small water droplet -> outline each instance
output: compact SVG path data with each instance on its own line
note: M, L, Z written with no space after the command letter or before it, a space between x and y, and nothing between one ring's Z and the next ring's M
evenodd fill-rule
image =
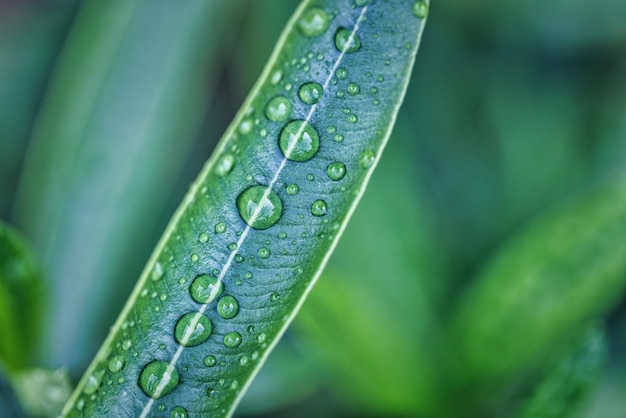
M327 132L330 134L332 134L336 133L336 127L331 125L327 128Z
M382 82L384 80L384 76L383 75L379 75L377 78L377 81Z
M216 224L214 229L216 234L221 234L225 232L226 230L226 225L224 222L220 222Z
M292 161L302 162L307 161L313 158L319 149L319 135L315 128L310 124L303 120L296 120L291 122L281 131L279 139L279 146L284 156L288 159Z
M325 201L323 200L317 200L312 204L311 208L311 212L314 216L318 216L317 217L326 215L327 211L327 205Z
M270 300L271 302L275 302L279 300L281 295L275 292L270 295Z
M414 15L418 18L422 19L426 17L428 13L428 4L424 1L420 0L415 2L412 6L412 10Z
M267 259L270 255L271 254L269 249L265 247L263 247L259 249L258 254L259 258L263 259Z
M253 273L249 272L247 272L244 274L244 278L247 279L251 279L253 277Z
M121 370L124 366L125 362L122 356L115 356L110 359L110 360L108 364L108 367L111 372L117 372Z
M93 373L87 380L83 389L83 393L87 395L94 394L99 388L102 384L102 379L104 375L104 371L100 370Z
M315 82L309 82L302 85L299 90L298 94L300 98L305 104L312 105L317 103L321 100L323 93L323 87L319 83Z
M244 119L241 123L238 128L238 131L243 135L250 133L253 127L253 122L249 119Z
M249 358L245 355L240 358L240 365L243 366L247 365L249 361Z
M274 70L270 76L270 82L272 85L276 85L277 84L281 81L282 77L282 71L279 69L275 70Z
M234 167L235 161L235 157L231 154L224 154L218 161L215 167L215 172L218 176L223 177L230 173Z
M141 372L139 377L138 384L144 393L153 399L157 399L170 393L178 384L180 379L177 369L164 361L155 360L145 366Z
M283 207L282 202L276 192L265 186L252 186L241 193L237 198L236 202L240 215L245 222L251 227L258 230L264 230L276 224L281 219Z
M192 297L197 303L206 304L210 303L218 297L223 291L223 283L216 278L205 274L202 274L195 278L189 288Z
M167 300L167 295L164 293L160 295L159 299L163 302Z
M166 405L164 404L159 404L157 405L157 409L160 413L161 412L165 411L166 407Z
M265 333L262 333L257 336L257 341L260 345L261 344L265 342L267 337Z
M314 6L303 13L298 22L298 27L304 36L311 37L318 36L324 33L327 29L329 25L329 17L323 9Z
M285 232L280 232L278 235L278 236L280 239L284 239L287 238L287 233Z
M357 116L354 114L349 114L347 118L348 122L352 123L356 123L358 120Z
M232 242L228 244L227 247L230 251L235 251L237 248L238 247L236 242Z
M205 357L204 362L205 366L210 367L214 367L217 363L217 362L216 358L212 355L209 355Z
M174 336L176 341L183 346L196 346L206 341L210 336L212 329L211 322L207 316L198 312L190 312L181 317L176 324Z
M342 142L344 140L344 136L342 134L338 134L334 136L334 140L337 142Z
M163 268L160 262L156 262L153 269L151 273L151 278L153 281L157 281L161 279L163 276L163 272L164 274Z
M287 186L286 190L289 195L294 195L298 193L299 189L299 187L295 184L291 184Z
M194 253L195 254L192 254L190 258L193 263L197 262L199 260L199 256L198 255Z
M253 334L255 331L255 326L253 325L249 325L247 328L247 332L251 334Z
M220 316L225 319L229 319L233 318L237 315L239 308L238 302L234 297L230 295L226 295L220 299L217 305L217 311Z
M173 408L170 414L170 418L189 418L189 415L186 409L180 406L176 406L178 407Z
M123 341L122 345L122 349L126 351L130 349L132 346L132 341L128 339L124 341Z
M274 121L284 121L288 119L290 115L292 110L292 106L290 102L286 97L282 96L276 96L268 102L265 108L265 115L269 120Z
M244 261L244 257L242 255L238 254L236 254L234 258L234 261L238 263L240 263Z
M361 41L358 35L352 31L346 28L340 27L337 31L335 35L335 45L337 49L341 52L349 53L353 53L357 51L361 48Z
M238 347L241 343L242 342L242 338L240 334L236 332L228 332L224 337L224 341L223 339L224 345L228 348L234 348Z
M343 163L339 162L332 162L327 168L327 174L330 179L335 181L339 181L340 180L345 176L346 172L346 167Z
M360 86L357 84L353 82L348 85L347 90L349 94L354 95L358 94L360 91Z
M313 174L309 173L307 176L307 179L310 181L314 181L314 177Z
M209 237L208 234L203 232L199 235L198 240L200 243L204 243L208 242Z
M370 168L373 164L375 160L375 154L373 151L367 150L362 153L360 159L361 166L364 168Z
M336 75L338 79L342 80L346 78L348 74L347 70L344 68L340 68L336 70Z

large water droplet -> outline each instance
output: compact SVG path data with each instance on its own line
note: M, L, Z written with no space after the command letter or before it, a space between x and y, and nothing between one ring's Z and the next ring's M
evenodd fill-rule
M425 1L419 0L414 3L412 7L413 14L417 17L421 19L425 18L427 16L428 12L428 5Z
M194 279L189 289L192 297L195 301L202 304L206 304L210 303L218 297L223 292L223 283L216 278L205 274L202 274Z
M225 176L231 172L234 166L235 162L235 157L231 154L224 154L218 161L215 167L215 173L221 177Z
M307 161L313 158L319 149L319 135L315 128L310 124L302 119L290 122L280 133L279 146L284 156L288 159L292 161L302 162Z
M298 22L298 27L303 34L308 37L312 37L321 35L327 30L329 23L329 18L324 10L316 7L312 7L303 13Z
M225 319L230 319L236 316L238 312L239 306L237 301L232 295L227 295L220 299L217 305L217 311L220 316Z
M302 85L299 90L298 94L300 98L305 104L312 105L317 103L321 100L323 93L323 87L319 83L315 82L309 82Z
M241 343L242 342L242 338L240 334L236 332L230 332L224 336L224 345L229 348L234 348L238 347Z
M196 346L206 341L210 336L212 329L211 322L207 316L198 312L192 312L186 314L179 319L175 327L175 340L180 344L184 346Z
M282 215L282 202L276 192L265 186L253 186L243 191L237 198L236 203L240 214L243 220L251 227L255 229L262 230L269 228L278 222Z
M144 367L139 377L138 384L144 393L152 399L157 399L170 393L178 385L180 378L179 374L175 367L163 361L155 360Z
M326 215L327 211L327 205L325 201L323 200L317 200L312 204L311 209L311 213L315 216L322 216Z
M115 356L108 362L108 367L111 372L116 372L120 371L123 367L125 362L122 356Z
M330 179L335 181L339 181L340 180L345 176L346 172L346 167L343 163L339 162L332 162L327 168L327 174Z
M189 415L186 409L180 406L176 406L178 407L173 408L170 414L170 418L187 418L190 416Z
M335 45L337 49L341 52L349 53L353 53L357 51L361 48L361 42L359 36L351 30L341 27L337 31L335 35Z
M265 108L265 115L269 120L274 121L284 121L288 119L290 115L292 110L292 106L290 102L286 97L282 96L276 96L268 102Z

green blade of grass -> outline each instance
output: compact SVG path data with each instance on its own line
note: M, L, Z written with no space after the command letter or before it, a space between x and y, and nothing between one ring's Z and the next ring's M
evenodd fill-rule
M173 218L116 324L65 408L63 416L151 416L157 413L212 417L230 416L243 392L291 320L320 273L361 196L387 140L406 89L425 20L427 3L410 1L378 2L304 1L289 22L263 74Z

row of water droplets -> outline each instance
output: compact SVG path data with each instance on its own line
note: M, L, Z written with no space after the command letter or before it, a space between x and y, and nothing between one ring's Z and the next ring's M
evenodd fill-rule
M258 185L247 188L235 199L238 211L247 225L237 243L229 244L230 255L221 271L215 276L204 274L197 276L188 288L194 301L202 305L198 311L185 314L177 322L174 328L174 339L180 345L170 362L156 360L149 363L141 370L138 385L150 399L142 411L141 417L146 417L156 400L171 392L180 383L180 377L176 364L184 348L199 345L207 341L213 331L211 321L204 313L210 304L219 298L215 308L220 317L227 320L235 317L239 311L239 304L235 297L227 294L220 298L224 291L223 278L233 262L242 262L244 258L235 251L245 239L251 228L259 230L268 229L281 219L283 207L281 199L273 189L287 161L302 162L311 160L317 153L320 143L320 136L317 130L310 122L312 116L334 74L341 80L347 78L347 70L338 67L344 55L356 52L361 48L361 41L356 32L368 7L364 7L353 29L339 27L335 33L334 43L340 54L323 85L313 81L302 84L298 90L298 97L305 105L312 105L305 119L289 121L279 134L278 145L284 157L273 178L267 186ZM327 32L330 18L322 8L314 7L304 12L298 22L299 32L308 37L315 37ZM291 115L292 105L288 98L280 95L269 100L264 109L265 118L273 122L286 122ZM347 171L345 163L337 161L328 165L326 172L331 181L339 181L345 177ZM215 172L223 176L231 172L235 163L235 157L227 153L216 163ZM84 394L91 395L100 387L104 371L96 371L87 381L83 390ZM236 349L242 342L242 335L234 331L226 334L223 339L224 347ZM320 198L311 204L311 215L316 216L325 216L328 210L326 202ZM117 355L109 360L107 367L113 373L121 372L125 364L124 357ZM426 17L428 6L424 1L416 1L411 9L418 18ZM363 168L369 168L375 160L375 154L371 151L364 151L359 160ZM185 418L189 415L182 406L176 406L171 411L170 417ZM347 94L355 95L360 93L360 86L352 81L347 87ZM214 367L219 361L212 355L207 355L204 360L206 367ZM151 276L157 281L163 274L161 265L157 262ZM258 351L249 356L242 356L239 363L243 366L258 357ZM269 258L270 249L263 247L258 250L259 259ZM250 132L252 124L245 120L238 129L243 133ZM291 195L298 193L298 186L290 183L285 190ZM215 233L226 232L226 224L221 222L215 225ZM258 334L257 341L267 347L265 334ZM197 239L202 243L208 242L208 234L202 233ZM355 0L356 6L365 6L369 0ZM130 340L122 342L122 350L130 349ZM357 116L349 113L348 122L357 122ZM334 139L338 142L343 141L343 135L337 134ZM281 75L274 74L271 82L280 80ZM326 131L334 135L336 128L330 126ZM161 412L167 407L160 403L156 408ZM272 293L271 301L279 299L278 293ZM82 405L77 402L76 409L82 409ZM211 395L213 389L209 388L206 394ZM339 90L338 97L344 93Z

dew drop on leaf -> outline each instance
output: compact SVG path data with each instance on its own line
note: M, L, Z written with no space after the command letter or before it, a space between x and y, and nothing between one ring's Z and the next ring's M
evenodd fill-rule
M178 384L180 379L179 374L176 368L163 361L155 360L145 366L141 372L138 382L139 386L146 395L153 399L157 399L170 393Z
M217 362L216 358L212 355L209 355L205 357L204 362L205 366L210 367L214 367L217 363Z
M354 95L358 94L360 92L360 88L359 85L353 82L348 85L347 90L349 94Z
M273 292L270 296L270 300L271 302L275 302L280 299L280 294L276 293L278 292Z
M298 193L299 189L299 187L295 184L291 184L287 186L286 190L289 195L294 195Z
M340 27L337 31L335 35L335 45L337 49L341 52L349 53L353 53L357 51L361 48L361 41L358 35L352 31L346 28Z
M108 367L111 372L117 372L121 370L124 366L125 362L122 356L115 356L110 359L110 360L108 364Z
M425 1L421 0L417 0L412 6L412 11L415 16L421 19L425 18L427 16L428 12L428 5Z
M326 12L322 8L313 7L303 13L298 22L298 28L305 36L310 37L318 36L324 33L327 29L329 25L329 18Z
M323 200L317 200L312 204L311 208L311 212L313 215L318 217L326 215L327 211L327 205L325 201Z
M234 167L235 161L235 157L231 154L224 154L218 161L215 168L215 172L218 176L223 177L230 173Z
M265 186L252 186L241 193L237 198L236 202L241 218L251 227L258 230L264 230L276 224L281 219L283 206L281 201L276 192Z
M267 259L270 255L270 251L268 248L264 247L263 247L259 249L258 254L259 258L263 259Z
M211 322L207 316L198 312L192 312L186 314L179 319L175 327L175 331L174 335L177 342L183 346L196 346L206 341L210 336L212 329Z
M334 181L337 181L342 180L346 173L346 167L343 163L339 162L332 162L327 168L327 174L330 179Z
M291 122L281 131L279 139L279 146L285 158L292 161L303 162L312 159L316 154L319 148L319 135L315 128L310 124L303 120L296 120Z
M180 406L176 406L178 407L173 408L170 414L170 418L187 418L189 417L188 413L186 409Z
M267 104L265 108L265 116L271 121L284 121L288 119L290 115L292 110L292 106L290 102L286 97L282 96L276 96L270 100Z
M344 68L338 68L336 72L336 76L341 80L345 79L347 77L348 73L346 69Z
M104 371L100 370L93 373L87 380L85 384L83 390L83 394L90 395L96 392L102 384L102 379L104 375Z
M191 296L195 301L202 304L206 304L210 303L218 297L223 291L223 283L216 278L205 274L202 274L195 278L189 288Z
M303 84L298 91L298 95L302 101L306 104L311 105L318 103L321 99L323 94L323 87L319 83L315 82L309 82Z
M161 279L163 276L163 268L160 262L156 262L153 269L151 273L151 278L153 281L157 281Z
M362 153L360 157L360 162L362 167L365 168L370 168L373 164L375 160L375 155L373 151L367 150Z
M217 311L220 316L225 319L230 319L236 316L238 312L239 308L238 302L234 297L230 295L226 295L220 299L217 305Z
M209 237L208 234L203 232L199 235L198 240L200 243L204 243L208 242Z
M226 225L224 222L220 222L216 224L214 229L215 231L215 233L220 234L224 233L226 230Z
M227 333L224 337L224 345L228 348L234 348L238 347L241 343L242 342L242 338L240 334L236 332L229 332L231 333Z

